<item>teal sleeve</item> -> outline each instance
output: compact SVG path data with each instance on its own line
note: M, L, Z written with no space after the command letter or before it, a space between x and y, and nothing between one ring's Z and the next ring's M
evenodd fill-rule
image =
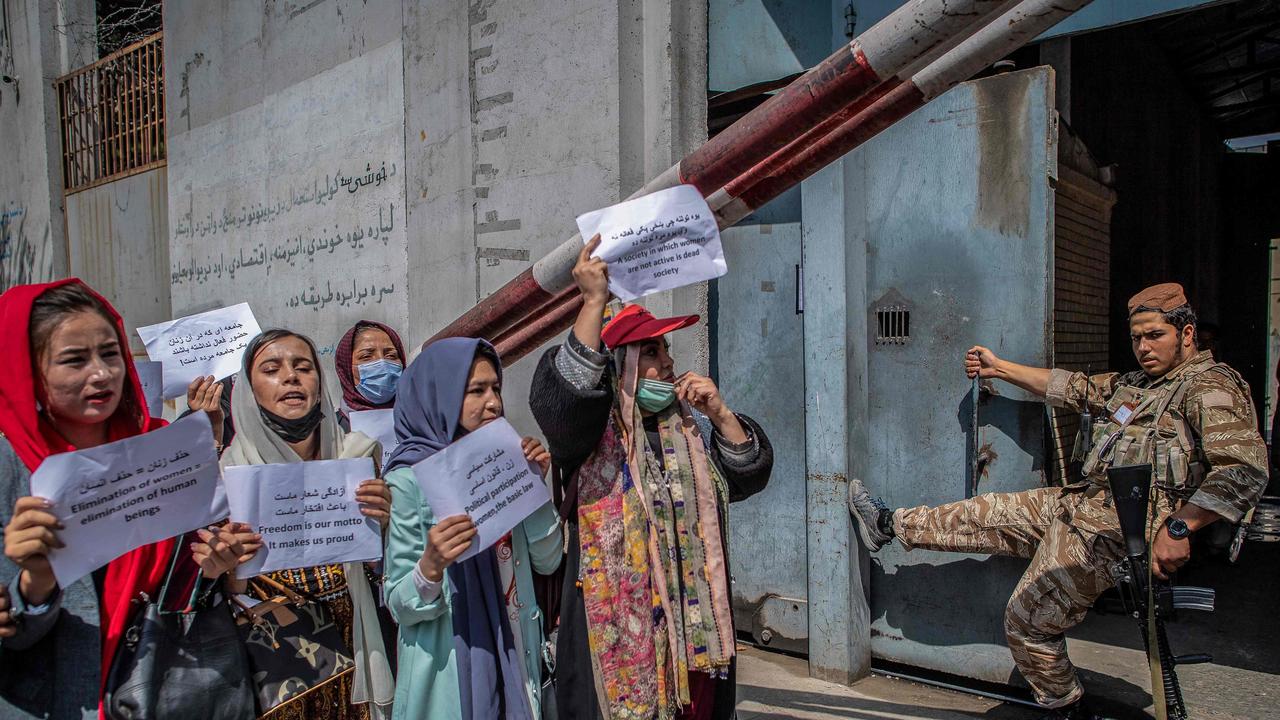
M448 609L448 579L444 578L440 594L431 602L423 602L413 581L412 572L425 550L427 534L435 520L418 487L415 475L410 468L400 467L387 474L386 479L391 492L391 519L385 555L386 597L387 606L397 623L404 626L435 620L445 616Z
M523 521L522 525L528 543L530 558L534 570L539 574L548 575L552 573L559 567L563 553L563 538L560 520L553 504L548 502Z

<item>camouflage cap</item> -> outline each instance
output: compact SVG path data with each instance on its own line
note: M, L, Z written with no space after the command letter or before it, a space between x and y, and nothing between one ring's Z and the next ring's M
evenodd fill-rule
M1188 303L1183 287L1177 283L1163 283L1148 287L1130 298L1127 305L1129 315L1133 315L1138 308L1142 307L1165 312L1169 312Z

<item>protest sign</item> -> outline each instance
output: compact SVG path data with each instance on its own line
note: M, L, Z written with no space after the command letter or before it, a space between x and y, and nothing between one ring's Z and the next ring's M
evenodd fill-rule
M391 408L351 412L348 416L351 430L362 433L379 442L382 447L381 467L385 471L390 455L399 444L394 429L394 412Z
M162 386L162 363L148 360L135 360L135 366L147 404L150 415L157 418L161 416L163 409Z
M577 222L581 236L587 243L596 234L601 235L601 242L594 254L609 264L609 290L624 303L649 294L719 277L727 272L716 218L696 188L690 185L681 185L579 216Z
M357 486L375 476L371 457L349 459L275 464L231 466L223 471L231 520L248 523L263 537L263 546L252 559L236 569L237 578L245 579L272 571L338 563L377 560L382 557L381 530L376 521L361 514L355 495Z
M65 527L56 533L65 547L51 551L49 559L60 585L64 587L130 550L190 531L221 519L226 508L218 484L218 461L207 414L195 413L159 430L88 449L47 457L30 478L31 494L52 501L54 514Z
M540 468L525 459L519 435L506 419L500 418L467 435L440 452L412 467L424 496L438 520L461 514L467 514L477 527L477 535L470 548L457 559L462 560L488 548L550 499L549 491L542 480Z
M137 329L151 360L163 362L163 399L169 399L184 396L191 382L198 377L211 375L220 380L239 371L243 352L249 341L261 332L258 324L248 304L241 304L193 315Z

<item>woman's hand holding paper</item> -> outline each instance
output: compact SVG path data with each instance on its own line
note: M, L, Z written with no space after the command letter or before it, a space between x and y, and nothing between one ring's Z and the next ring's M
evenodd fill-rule
M438 582L442 580L444 570L469 548L478 531L468 515L456 515L445 519L433 526L428 533L427 546L419 562L419 568L425 578L432 582Z
M378 479L372 479L362 482L357 488L355 497L360 506L362 514L378 521L381 526L385 528L390 520L391 497L390 490L385 481Z

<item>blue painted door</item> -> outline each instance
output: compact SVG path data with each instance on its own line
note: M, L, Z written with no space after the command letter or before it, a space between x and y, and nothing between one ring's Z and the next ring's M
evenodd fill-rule
M716 281L714 333L717 378L729 406L758 420L767 432L776 452L774 471L766 489L754 497L729 506L729 545L736 626L763 645L799 652L807 651L807 605L803 334L797 303L797 276L802 251L799 223L741 226L725 230L723 244L730 273Z
M848 248L865 248L870 433L867 484L893 507L935 505L963 499L975 493L1039 487L1047 481L1044 402L1003 383L979 399L975 426L970 382L963 374L963 354L978 343L1013 361L1040 367L1051 366L1052 228L1056 143L1052 70L1039 68L961 84L846 157L847 236ZM1025 560L921 551L904 552L896 543L870 558L871 640L874 657L1001 683L1016 677L1004 640L1002 616L1009 592L1027 564ZM974 451L979 447L988 461L975 477Z

